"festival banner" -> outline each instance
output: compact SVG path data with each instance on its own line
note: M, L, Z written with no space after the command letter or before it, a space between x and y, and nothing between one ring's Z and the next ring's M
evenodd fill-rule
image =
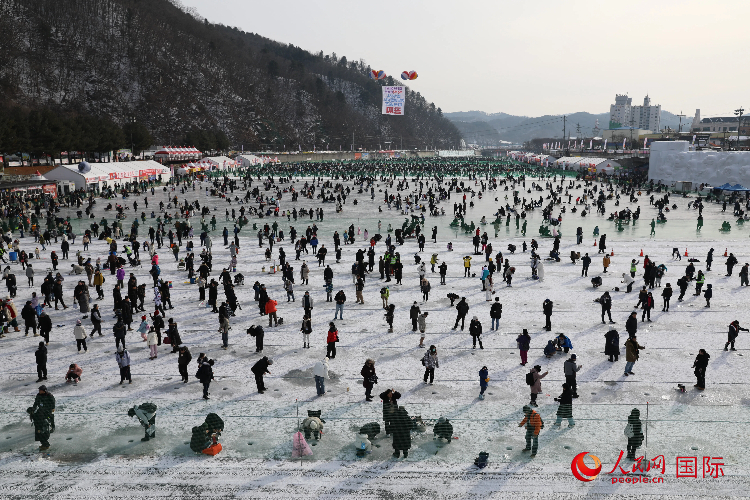
M405 94L405 86L384 86L383 88L382 114L389 115L404 116Z

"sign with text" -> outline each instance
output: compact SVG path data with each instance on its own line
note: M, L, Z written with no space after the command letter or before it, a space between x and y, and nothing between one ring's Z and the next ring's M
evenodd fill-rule
M406 90L404 86L383 86L383 93L382 114L404 116L405 94Z

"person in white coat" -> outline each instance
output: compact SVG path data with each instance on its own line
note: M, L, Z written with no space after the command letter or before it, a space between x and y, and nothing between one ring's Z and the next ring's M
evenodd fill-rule
M77 344L78 352L80 353L82 346L85 353L87 352L86 339L87 335L85 330L81 323L81 320L77 320L76 325L74 328L74 334Z
M544 281L545 270L544 269L544 265L541 259L538 259L537 268L537 275L540 282Z
M147 337L147 344L150 349L150 355L149 359L153 360L157 358L157 349L158 341L156 333L153 328L150 328Z
M315 364L313 368L313 374L315 379L317 392L317 396L323 396L325 393L325 380L329 378L329 358L327 357L322 361L320 361Z

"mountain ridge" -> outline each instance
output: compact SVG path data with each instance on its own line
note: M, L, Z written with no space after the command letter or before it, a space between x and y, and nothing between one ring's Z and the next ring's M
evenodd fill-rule
M249 150L273 150L376 148L386 139L401 138L406 149L432 144L457 147L461 138L455 126L442 116L440 108L417 92L407 91L404 117L381 115L381 85L398 84L391 78L379 82L368 78L369 66L363 61L311 52L232 27L211 23L175 0L5 0L0 6L0 88L1 106L30 110L46 110L79 116L106 116L121 126L134 120L148 128L158 144L179 144L189 133L223 131L234 145ZM0 137L0 148L11 142Z
M476 110L461 112L447 112L443 114L456 125L466 142L483 146L497 146L500 140L520 144L536 138L563 137L563 116L566 116L566 138L569 132L571 138L579 135L577 131L579 124L581 129L580 136L590 138L597 119L599 120L600 137L601 131L607 128L609 121L609 112L594 114L587 112L577 112L564 115L544 115L535 117L512 115L505 113L489 113ZM661 119L661 126L677 129L679 125L679 117L672 113L662 110ZM683 131L690 121L683 118Z

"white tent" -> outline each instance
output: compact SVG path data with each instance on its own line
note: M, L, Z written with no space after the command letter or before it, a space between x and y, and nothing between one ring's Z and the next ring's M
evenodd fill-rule
M164 182L168 181L171 177L170 169L152 160L144 161L97 163L90 163L90 170L84 173L79 170L77 165L60 165L46 174L46 178L54 180L65 180L74 182L76 189L89 189L100 188L117 183L131 182L136 180L153 178L161 176Z
M214 157L206 157L201 161L211 164L212 169L223 170L229 169L239 165L239 162L225 156L218 156Z

